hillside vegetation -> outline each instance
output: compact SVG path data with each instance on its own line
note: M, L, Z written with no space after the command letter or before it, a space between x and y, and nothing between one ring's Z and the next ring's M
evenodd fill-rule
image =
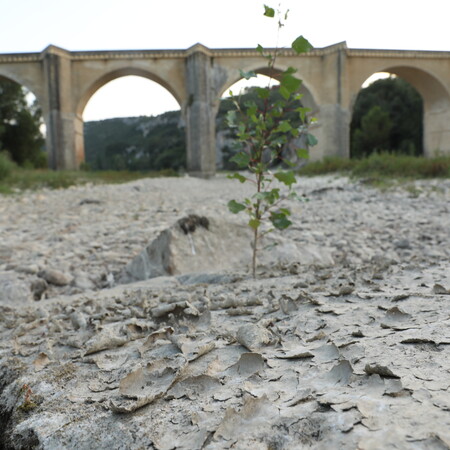
M89 167L94 170L153 170L158 171L164 169L181 170L185 168L186 158L185 126L182 119L180 111L170 111L154 117L145 116L126 118L117 118L85 123L84 133L85 137L85 159ZM221 100L216 118L217 146L217 163L219 168L234 169L229 160L238 150L237 144L234 140L234 131L230 130L225 120L227 112L233 108L232 100L226 98ZM239 97L239 104L244 105L250 101L261 102L257 95L254 88L249 88ZM275 101L280 95L276 86L271 90L271 101Z

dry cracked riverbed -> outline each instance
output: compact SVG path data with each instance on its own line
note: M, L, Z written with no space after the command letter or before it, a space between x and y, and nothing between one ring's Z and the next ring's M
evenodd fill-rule
M280 237L276 248L262 257L258 280L250 279L246 262L249 245L244 236L228 232L244 222L244 217L232 216L226 211L227 200L241 196L244 186L220 176L212 180L186 178L143 180L119 186L89 186L0 197L0 448L79 449L300 449L450 449L450 180L416 182L409 187L382 192L345 178L321 177L301 180L296 189L308 201L292 204L294 225ZM172 266L172 274L121 286L118 281L125 268L157 235L191 212L211 219L211 229L199 230L173 241L192 250L192 263ZM200 274L195 259L203 256L200 240L214 244L213 234L228 241ZM167 250L180 256L182 251L170 246ZM242 249L242 261L232 259Z

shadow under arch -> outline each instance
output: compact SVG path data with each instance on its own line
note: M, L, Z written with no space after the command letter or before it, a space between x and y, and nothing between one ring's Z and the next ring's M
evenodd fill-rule
M412 66L383 66L378 70L366 73L364 79L360 79L353 93L350 106L352 112L356 99L361 89L362 84L371 76L377 73L383 72L395 75L403 79L413 86L419 93L423 100L425 108L429 108L437 110L443 107L446 108L450 103L450 94L447 90L442 82L434 75L423 69Z
M15 83L23 87L35 97L37 101L43 112L44 118L47 112L47 107L45 94L40 83L35 84L33 83L29 83L25 80L13 73L5 72L0 70L0 79L4 79Z
M362 88L362 83L375 73L383 72L393 74L407 82L417 91L422 98L423 102L423 155L431 157L435 152L446 151L449 145L450 131L450 94L445 86L437 76L423 69L410 65L381 66L378 70L368 72L363 80L359 80L360 82L358 87L354 86L354 90L351 97L350 108L351 115L353 116L354 108L357 97Z
M34 98L41 112L41 116L42 124L45 128L47 127L46 120L46 112L47 110L43 95L33 89L31 89L31 85L25 83L18 77L10 76L10 74L5 74L0 72L0 82L5 81L16 84L20 86L26 90L25 95L31 94ZM2 94L0 91L0 98Z
M145 78L158 84L169 92L174 97L178 104L182 107L182 102L181 98L173 87L169 83L158 76L146 70L130 67L126 67L120 69L114 70L105 74L94 81L82 94L77 104L76 113L80 120L86 106L96 91L111 81L127 76L136 76Z

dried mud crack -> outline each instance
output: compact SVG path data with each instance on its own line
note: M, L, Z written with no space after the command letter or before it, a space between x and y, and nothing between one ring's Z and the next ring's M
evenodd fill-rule
M402 189L383 193L343 178L322 177L301 181L298 194L312 197L308 203L293 206L295 224L260 261L259 278L253 281L246 271L248 242L236 232L243 224L231 221L225 209L228 199L239 195L233 183L219 176L216 180L179 179L145 180L121 186L83 187L58 192L48 191L0 198L0 278L3 282L0 312L0 448L216 449L231 448L323 449L450 448L450 241L450 183L441 180L437 191L434 181L416 183L415 196ZM145 249L167 231L173 274L118 286L118 276ZM211 269L189 273L196 260L183 265L193 248ZM47 286L37 302L30 286L45 273ZM219 247L228 234L235 235L235 242ZM242 247L242 260L226 265ZM179 218L188 231L193 220L196 229L185 234ZM202 226L201 218L208 218L208 227Z

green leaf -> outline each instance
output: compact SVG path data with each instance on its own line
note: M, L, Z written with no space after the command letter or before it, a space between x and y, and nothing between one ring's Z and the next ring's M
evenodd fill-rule
M289 100L289 98L291 94L291 92L286 88L282 85L280 85L279 90L279 92L285 100Z
M234 173L227 176L227 178L232 179L237 179L242 183L246 182L247 180L248 179L244 176L238 173Z
M247 80L251 79L252 78L257 77L257 75L254 71L250 71L246 72L241 70L239 70L240 74L241 77L246 79Z
M284 74L279 85L283 87L291 93L293 93L297 91L300 87L302 82L301 81L301 80L290 74Z
M231 162L235 162L240 168L247 167L249 164L251 159L249 154L245 152L241 151L236 154L231 158L230 159Z
M264 192L260 192L254 195L253 198L261 200L271 205L280 198L279 189L277 188L272 189L272 190Z
M292 167L293 168L297 166L297 163L289 160L287 159L283 159L283 164L289 167Z
M288 121L283 121L281 122L280 122L276 130L277 132L281 132L285 133L290 131L292 128Z
M317 138L313 135L309 133L307 133L306 136L308 145L311 146L315 146L318 142Z
M287 171L283 172L278 172L274 174L274 177L289 187L297 181L295 175L293 171Z
M264 100L269 98L270 94L270 90L267 88L256 87L256 91L259 98Z
M279 230L283 230L289 227L292 223L287 217L285 213L283 212L272 212L270 216L270 220L274 226L276 228Z
M301 117L302 122L305 122L306 116L307 113L311 111L311 109L306 107L299 107L294 110L299 113L300 119Z
M261 55L263 55L264 49L259 43L256 49Z
M291 211L287 208L280 208L279 211L280 212L286 215L286 216L290 216L291 215Z
M300 148L296 150L296 155L297 153L298 158L304 159L308 159L309 158L309 154L308 150L303 148Z
M261 221L257 219L254 218L249 220L248 225L253 229L258 229L261 224Z
M293 68L295 67L290 66L282 73L285 74L292 74L297 72L297 69Z
M266 5L264 5L265 13L264 11L264 16L266 16L272 18L275 16L275 10L273 8L269 7Z
M232 200L228 202L228 207L231 212L235 214L236 214L246 209L246 206L241 203L236 202L235 200Z
M309 52L313 47L309 42L309 41L302 36L299 36L293 41L291 47L297 54Z
M249 117L253 116L256 114L257 110L257 106L255 102L251 101L252 102L248 102L244 105L247 107L246 114Z

